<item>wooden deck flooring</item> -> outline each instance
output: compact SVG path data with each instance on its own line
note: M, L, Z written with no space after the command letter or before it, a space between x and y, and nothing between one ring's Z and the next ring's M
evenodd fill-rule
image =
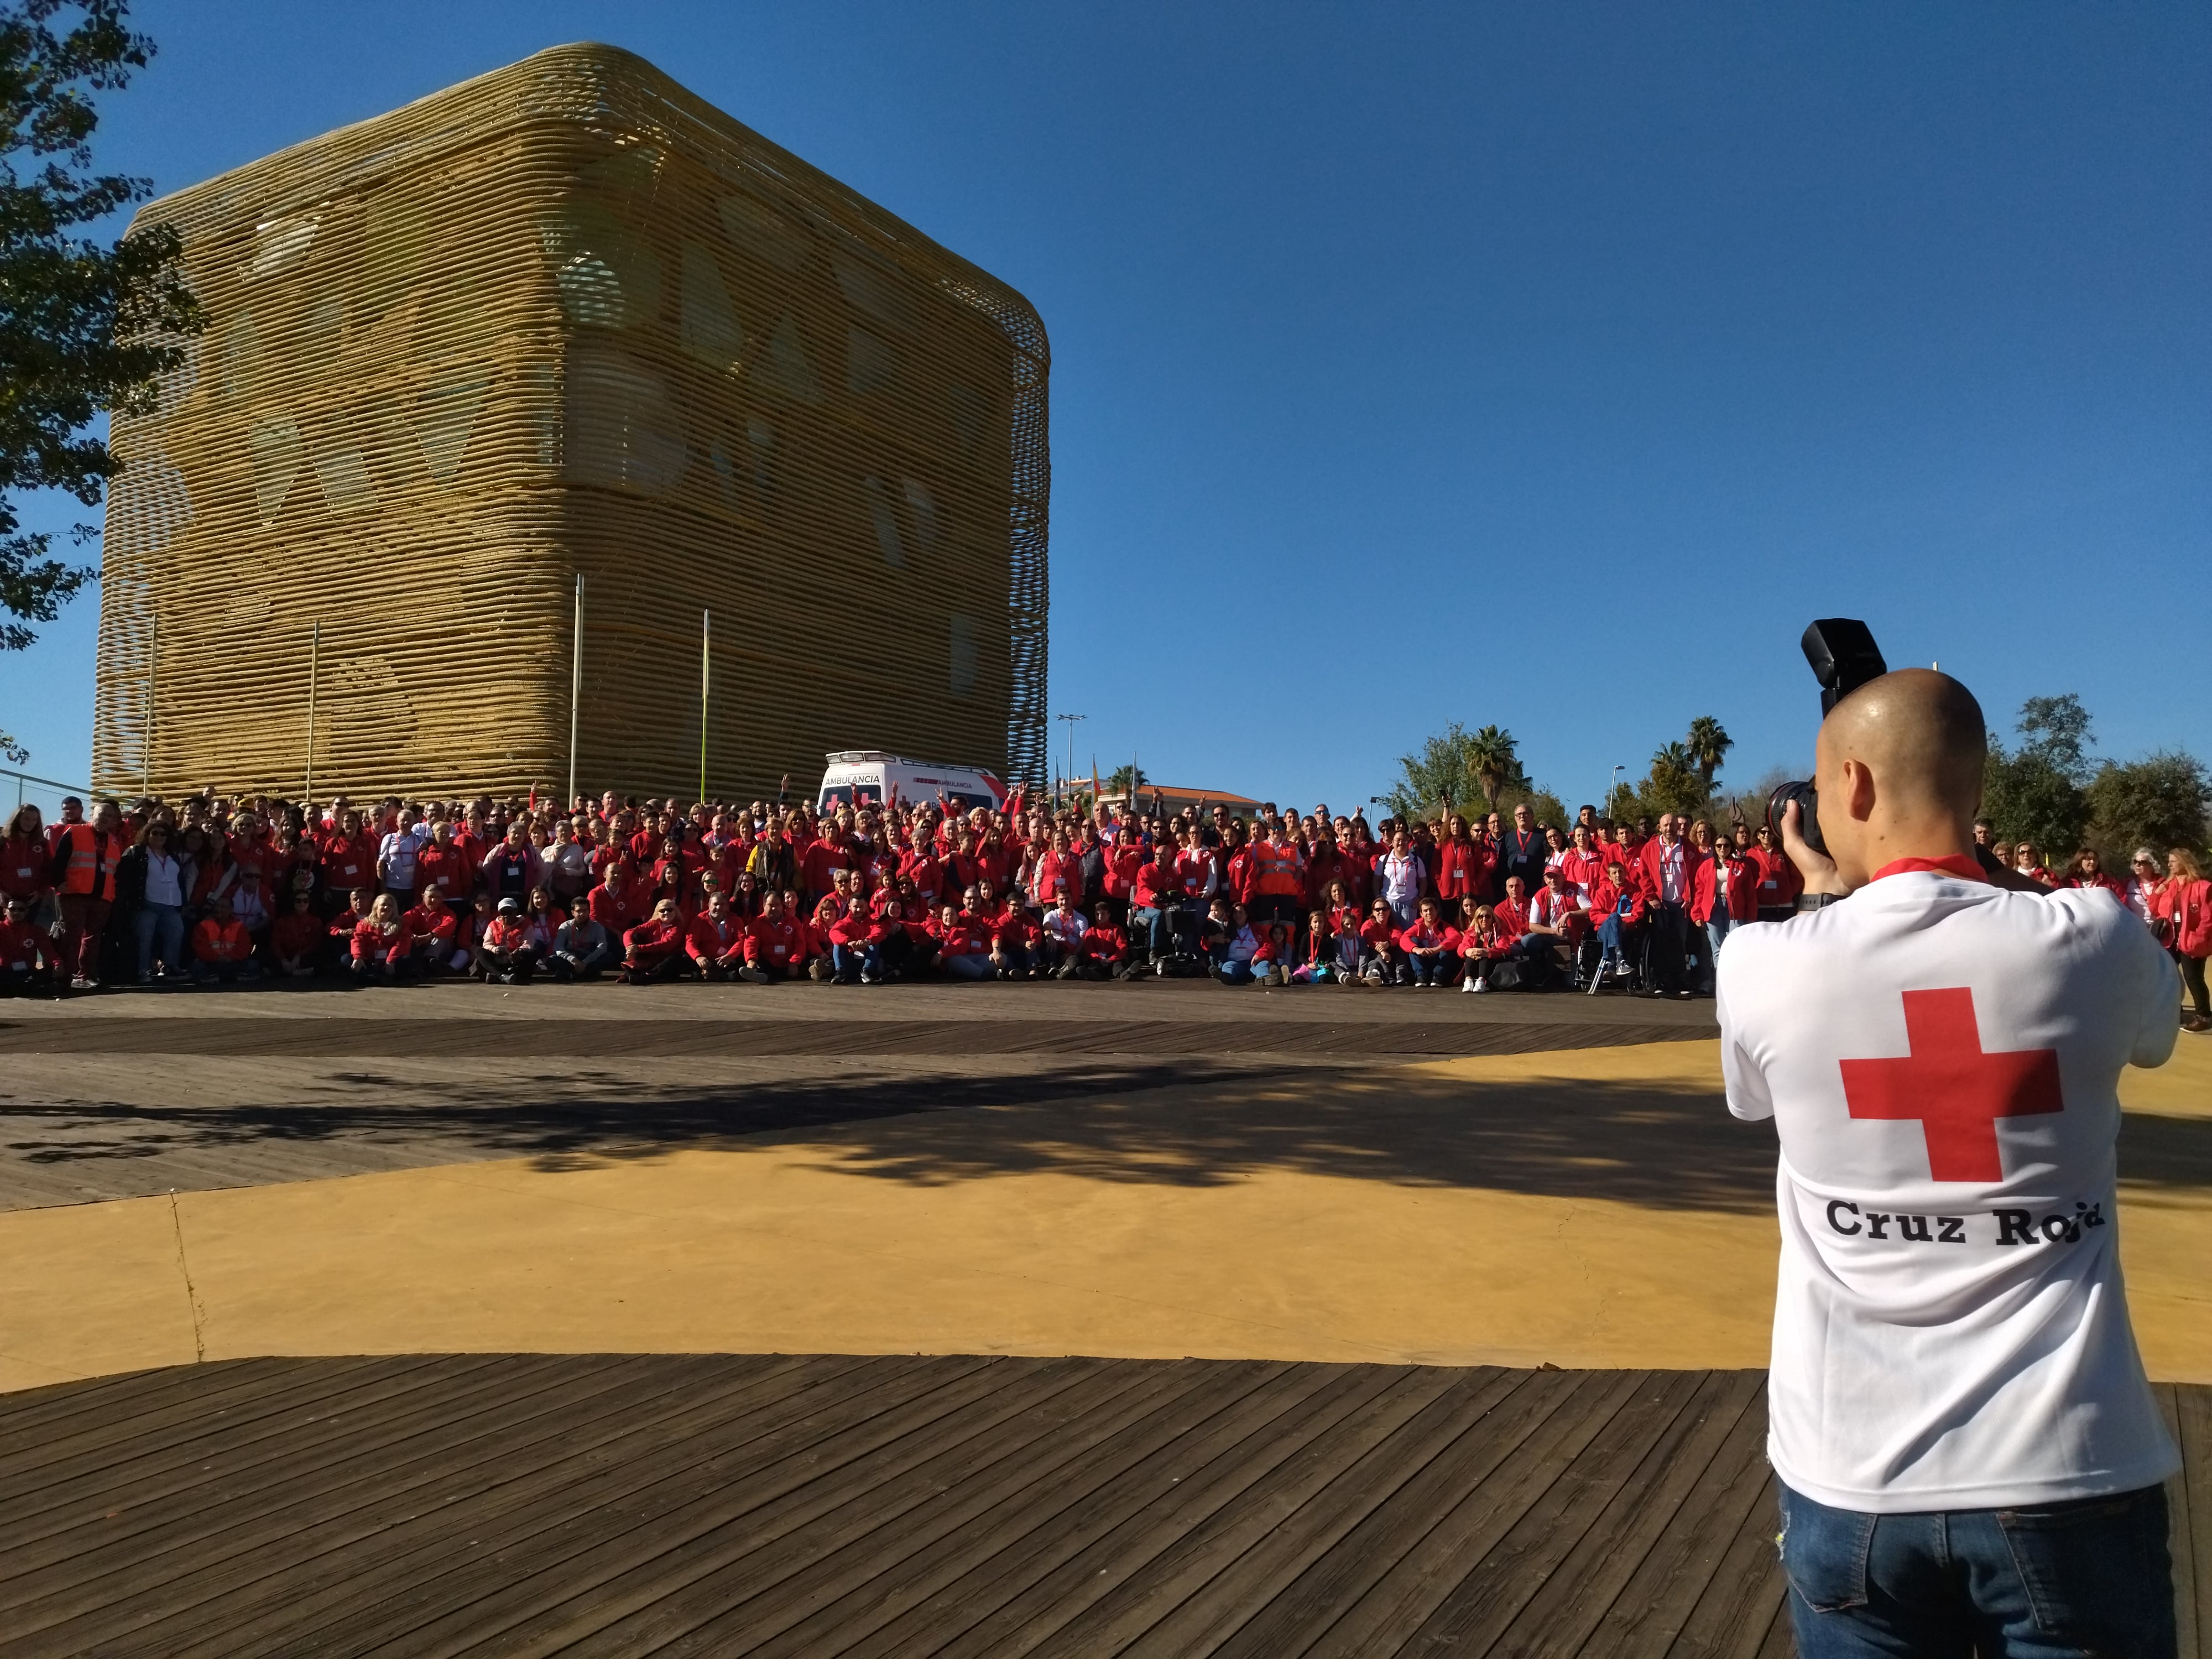
M1394 1654L1758 1656L1788 1652L1759 1372L1551 1370L1000 1358L409 1356L236 1361L71 1384L0 1398L0 1645L10 1655L596 1654L1380 1656ZM2198 1652L2194 1611L2212 1580L2212 1389L2165 1388L2191 1460L2175 1509L2186 1654Z

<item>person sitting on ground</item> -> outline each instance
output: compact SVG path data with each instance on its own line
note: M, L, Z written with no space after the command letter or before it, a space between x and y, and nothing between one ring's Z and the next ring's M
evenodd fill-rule
M870 945L878 921L868 906L856 905L844 915L833 916L825 931L830 981L842 985L854 985L861 982ZM817 951L823 950L823 940L814 941Z
M1425 897L1419 901L1415 921L1398 932L1394 941L1403 959L1405 972L1411 975L1410 982L1417 988L1449 988L1456 975L1458 934L1443 921L1438 900Z
M740 970L742 979L755 984L777 983L804 974L811 948L805 923L788 912L781 889L768 889L761 915L749 925L744 967Z
M289 896L289 908L276 918L271 925L266 947L273 973L283 977L301 979L313 976L327 937L325 924L314 915L310 892L296 890Z
M398 900L389 892L377 893L354 928L350 943L350 971L356 982L404 984L413 981L412 937Z
M949 902L940 908L937 927L938 951L936 961L939 972L948 979L981 980L991 976L990 946L981 923L963 913L960 908Z
M59 988L53 942L48 931L33 925L32 894L14 890L7 893L4 921L0 921L0 996L55 996Z
M236 916L228 896L219 893L212 901L209 914L196 925L192 937L192 976L203 985L216 982L229 984L259 978L260 969L254 958L253 941L244 922Z
M1216 970L1216 977L1227 985L1249 984L1255 976L1255 960L1262 942L1261 934L1253 927L1248 912L1241 906L1230 907L1221 960Z
M1372 987L1387 987L1401 982L1401 965L1396 938L1399 930L1392 904L1387 897L1378 895L1372 902L1370 915L1358 929L1360 950L1358 974L1362 981Z
M1019 907L1009 905L993 927L991 958L994 975L1000 980L1029 980L1042 977L1039 953L1042 937L1042 931Z
M726 896L717 890L708 896L703 912L693 920L686 933L685 949L703 981L719 982L735 978L744 965L744 950L748 930L744 923L732 915Z
M1468 925L1460 935L1459 952L1463 976L1461 986L1464 994L1487 994L1491 989L1488 975L1493 965L1509 955L1511 944L1499 930L1493 907L1477 902L1468 912Z
M416 902L404 914L413 937L412 956L418 975L426 978L440 977L453 970L459 921L431 876L418 888ZM418 860L418 866L428 877L430 868ZM441 819L437 828L448 828Z
M1279 921L1267 921L1255 927L1256 942L1249 964L1252 982L1268 988L1288 986L1298 954L1297 936L1289 924Z
M1067 889L1062 887L1042 920L1042 965L1046 974L1062 980L1075 977L1077 950L1091 923L1075 907Z
M685 951L685 927L676 899L663 896L650 916L624 934L624 963L619 977L623 982L635 985L687 975L691 966Z
M1327 984L1335 977L1336 940L1329 927L1327 911L1317 909L1309 912L1304 936L1304 947L1299 965L1292 970L1292 981L1305 984Z
M520 900L509 896L498 900L495 912L478 940L475 959L477 974L488 982L517 985L528 984L543 962L548 943L541 925L534 921Z
M1077 946L1074 959L1075 977L1093 981L1125 978L1132 970L1132 948L1126 931L1109 918L1096 921L1085 929Z
M605 927L586 907L580 906L556 930L552 949L546 960L547 970L556 981L597 979L614 958L614 940Z

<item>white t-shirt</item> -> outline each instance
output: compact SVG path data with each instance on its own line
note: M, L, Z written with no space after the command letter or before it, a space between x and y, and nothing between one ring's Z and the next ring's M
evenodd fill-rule
M1978 1509L2051 1502L2132 1490L2163 1480L2179 1463L2147 1385L2124 1299L2115 1215L2116 1082L2123 1066L2163 1064L2178 1031L2173 969L2149 934L2108 892L2084 890L2020 895L1948 872L1890 874L1824 909L1732 932L1718 960L1717 999L1729 1109L1741 1119L1776 1119L1781 1249L1770 1377L1769 1458L1784 1482L1817 1502L1866 1513Z

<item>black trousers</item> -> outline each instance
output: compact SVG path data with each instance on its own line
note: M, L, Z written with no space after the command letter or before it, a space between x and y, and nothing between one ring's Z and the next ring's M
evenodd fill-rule
M1645 931L1643 979L1646 989L1673 994L1683 988L1686 979L1686 957L1690 924L1686 908L1679 903L1658 902L1648 908L1649 922Z

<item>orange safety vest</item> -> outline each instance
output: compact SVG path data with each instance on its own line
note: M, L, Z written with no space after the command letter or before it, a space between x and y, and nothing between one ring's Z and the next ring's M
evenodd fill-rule
M1275 842L1261 842L1253 849L1256 892L1267 895L1296 896L1303 894L1304 884L1298 870L1298 862L1293 848Z
M88 823L63 826L63 834L69 850L60 891L65 895L93 896L112 902L115 896L115 873L120 854L120 838L112 835L102 837Z

